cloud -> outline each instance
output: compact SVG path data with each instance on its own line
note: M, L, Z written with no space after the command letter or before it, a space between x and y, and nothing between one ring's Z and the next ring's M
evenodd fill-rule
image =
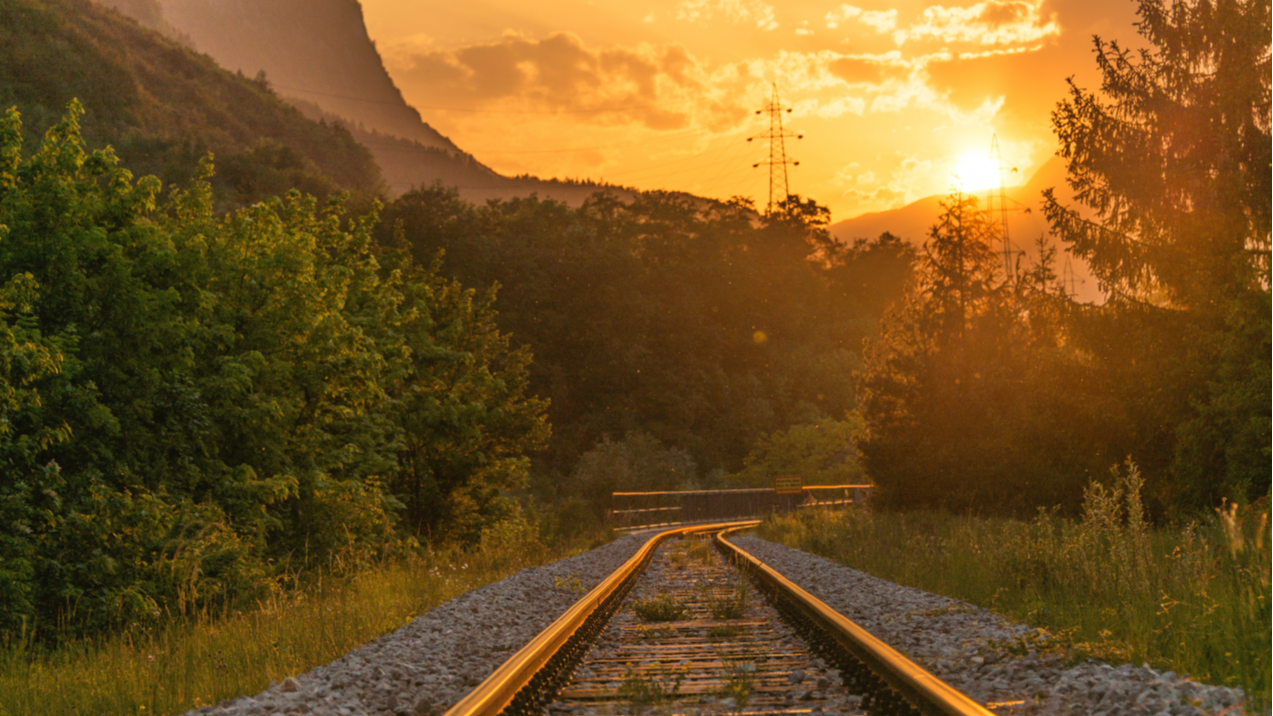
M761 0L683 0L677 8L677 18L693 22L705 22L719 15L731 22L740 24L753 23L762 30L771 31L780 26L776 21L774 8Z
M848 96L838 98L829 102L818 102L816 108L810 112L821 118L828 119L850 114L861 116L866 110L866 101L858 97Z
M881 56L877 55L846 55L830 61L827 66L829 72L850 85L862 84L879 85L891 80L903 80L910 74L910 65L894 54Z
M514 105L519 109L554 110L573 113L573 119L600 124L639 123L654 130L680 129L690 124L694 104L709 94L700 83L701 71L695 58L679 45L599 48L587 48L578 36L560 31L539 40L509 33L496 42L443 50L424 47L395 47L386 54L396 74L414 94L438 98L436 102L454 106Z
M997 45L1035 43L1046 37L1060 35L1060 27L1053 15L1044 20L1039 5L1023 0L988 0L965 8L936 5L926 8L922 13L919 22L893 33L894 40L899 46L909 41L932 40L944 43L962 42L983 45Z
M872 28L877 32L884 33L894 29L896 25L897 13L896 9L885 11L867 11L855 6L844 4L840 8L827 14L825 20L828 28L834 29L839 27L840 23L850 20L855 20Z

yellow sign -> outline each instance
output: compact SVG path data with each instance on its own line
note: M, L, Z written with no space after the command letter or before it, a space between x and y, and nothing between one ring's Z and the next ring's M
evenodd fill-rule
M802 493L802 477L798 476L782 476L774 478L774 486L775 494L780 495L797 495Z

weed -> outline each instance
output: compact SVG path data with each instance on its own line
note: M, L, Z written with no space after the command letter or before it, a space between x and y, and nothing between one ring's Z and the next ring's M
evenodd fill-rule
M1250 713L1269 713L1270 677L1270 538L1267 500L1242 510L1228 505L1203 522L1157 529L1147 523L1140 500L1141 478L1134 465L1114 473L1107 487L1094 483L1086 489L1082 517L1071 521L1043 511L1032 521L973 517L921 511L902 513L851 511L829 514L812 511L769 519L761 528L762 537L829 558L884 579L966 601L1047 630L1051 638L1040 636L1007 647L1018 653L1058 649L1071 661L1093 656L1114 663L1147 663L1211 683L1244 688Z
M618 691L620 698L635 707L634 712L643 707L656 705L675 698L687 674L687 669L677 670L661 678L651 675L644 675L629 669L625 674L624 680Z
M727 662L725 682L718 694L723 698L733 699L735 710L740 711L745 707L751 696L755 680L755 665L751 662Z
M675 570L683 570L687 565L689 560L689 556L683 541L679 541L669 550L668 559Z
M114 636L65 644L55 651L39 649L28 642L0 640L0 716L43 716L111 713L124 714L181 713L227 699L264 690L271 681L308 671L409 622L416 616L456 596L530 566L566 556L591 546L589 533L549 554L486 554L479 550L432 550L347 577L315 579L306 591L273 593L252 610L206 610L187 618L165 616Z
M575 574L568 577L554 577L554 589L561 591L570 592L582 595L587 591L580 580Z
M693 560L703 564L711 564L714 560L713 549L708 540L695 538L690 541L687 551L687 556Z
M715 620L741 619L745 613L749 592L746 578L741 576L731 581L731 591L727 596L719 597L709 594L706 601L710 612Z
M676 637L676 630L668 626L662 626L660 627L644 627L640 629L640 637L643 639L668 639Z
M677 621L685 618L688 614L688 608L685 602L676 599L664 592L655 597L647 599L638 599L634 601L633 607L638 616L644 621L659 622Z
M725 625L719 625L709 628L707 635L709 639L729 639L739 635L739 630L733 626Z

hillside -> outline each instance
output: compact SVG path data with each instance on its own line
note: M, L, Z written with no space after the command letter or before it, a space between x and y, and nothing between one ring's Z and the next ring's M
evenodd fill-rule
M113 145L123 164L138 173L154 173L166 182L189 181L201 156L210 151L216 155L215 191L221 204L242 204L295 187L322 197L346 189L366 198L383 192L381 175L369 152L340 126L311 121L273 94L266 85L229 72L177 42L146 29L115 11L81 0L0 0L0 107L17 107L22 116L24 141L29 151L76 97L86 107L82 130L91 147Z
M1039 168L1025 184L1007 188L1006 193L1012 207L1008 217L1011 236L1017 249L1025 252L1028 261L1037 257L1034 241L1050 231L1042 210L1042 190L1054 186L1062 203L1073 204L1073 194L1065 180L1065 164L1059 157L1052 157ZM922 246L940 213L939 203L945 199L945 195L935 195L920 199L897 209L865 214L832 224L830 230L837 239L847 242L860 238L875 238L886 231L916 246ZM1097 285L1084 263L1077 259L1070 259L1075 275L1075 289L1079 301L1097 301L1101 298ZM986 199L985 190L974 193L984 207Z
M478 205L488 200L535 195L577 206L601 188L630 200L633 191L586 182L547 180L531 176L505 177L462 150L422 119L404 98L388 74L364 23L362 7L354 0L100 0L145 25L213 57L223 68L255 78L260 73L273 90L312 120L345 125L358 141L371 151L393 195L438 182L459 191L462 198Z
M373 155L391 192L398 195L418 186L440 182L459 191L462 198L473 203L535 195L577 205L603 187L595 184L541 179L531 176L507 177L495 172L423 121L418 111L408 105L385 69L381 57L367 33L360 4L355 0L98 0L135 18L142 24L208 54L224 68L252 77L261 76L275 92L311 119L343 124ZM631 198L633 192L610 186L619 197Z

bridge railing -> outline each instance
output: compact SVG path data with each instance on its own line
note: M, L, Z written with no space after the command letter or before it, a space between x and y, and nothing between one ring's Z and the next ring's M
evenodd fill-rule
M639 492L616 492L612 494L612 507L609 513L610 525L617 529L628 530L747 518L762 518L770 514L805 509L839 509L865 501L873 490L874 485L830 485L826 486L804 486L798 494L781 494L772 488Z

